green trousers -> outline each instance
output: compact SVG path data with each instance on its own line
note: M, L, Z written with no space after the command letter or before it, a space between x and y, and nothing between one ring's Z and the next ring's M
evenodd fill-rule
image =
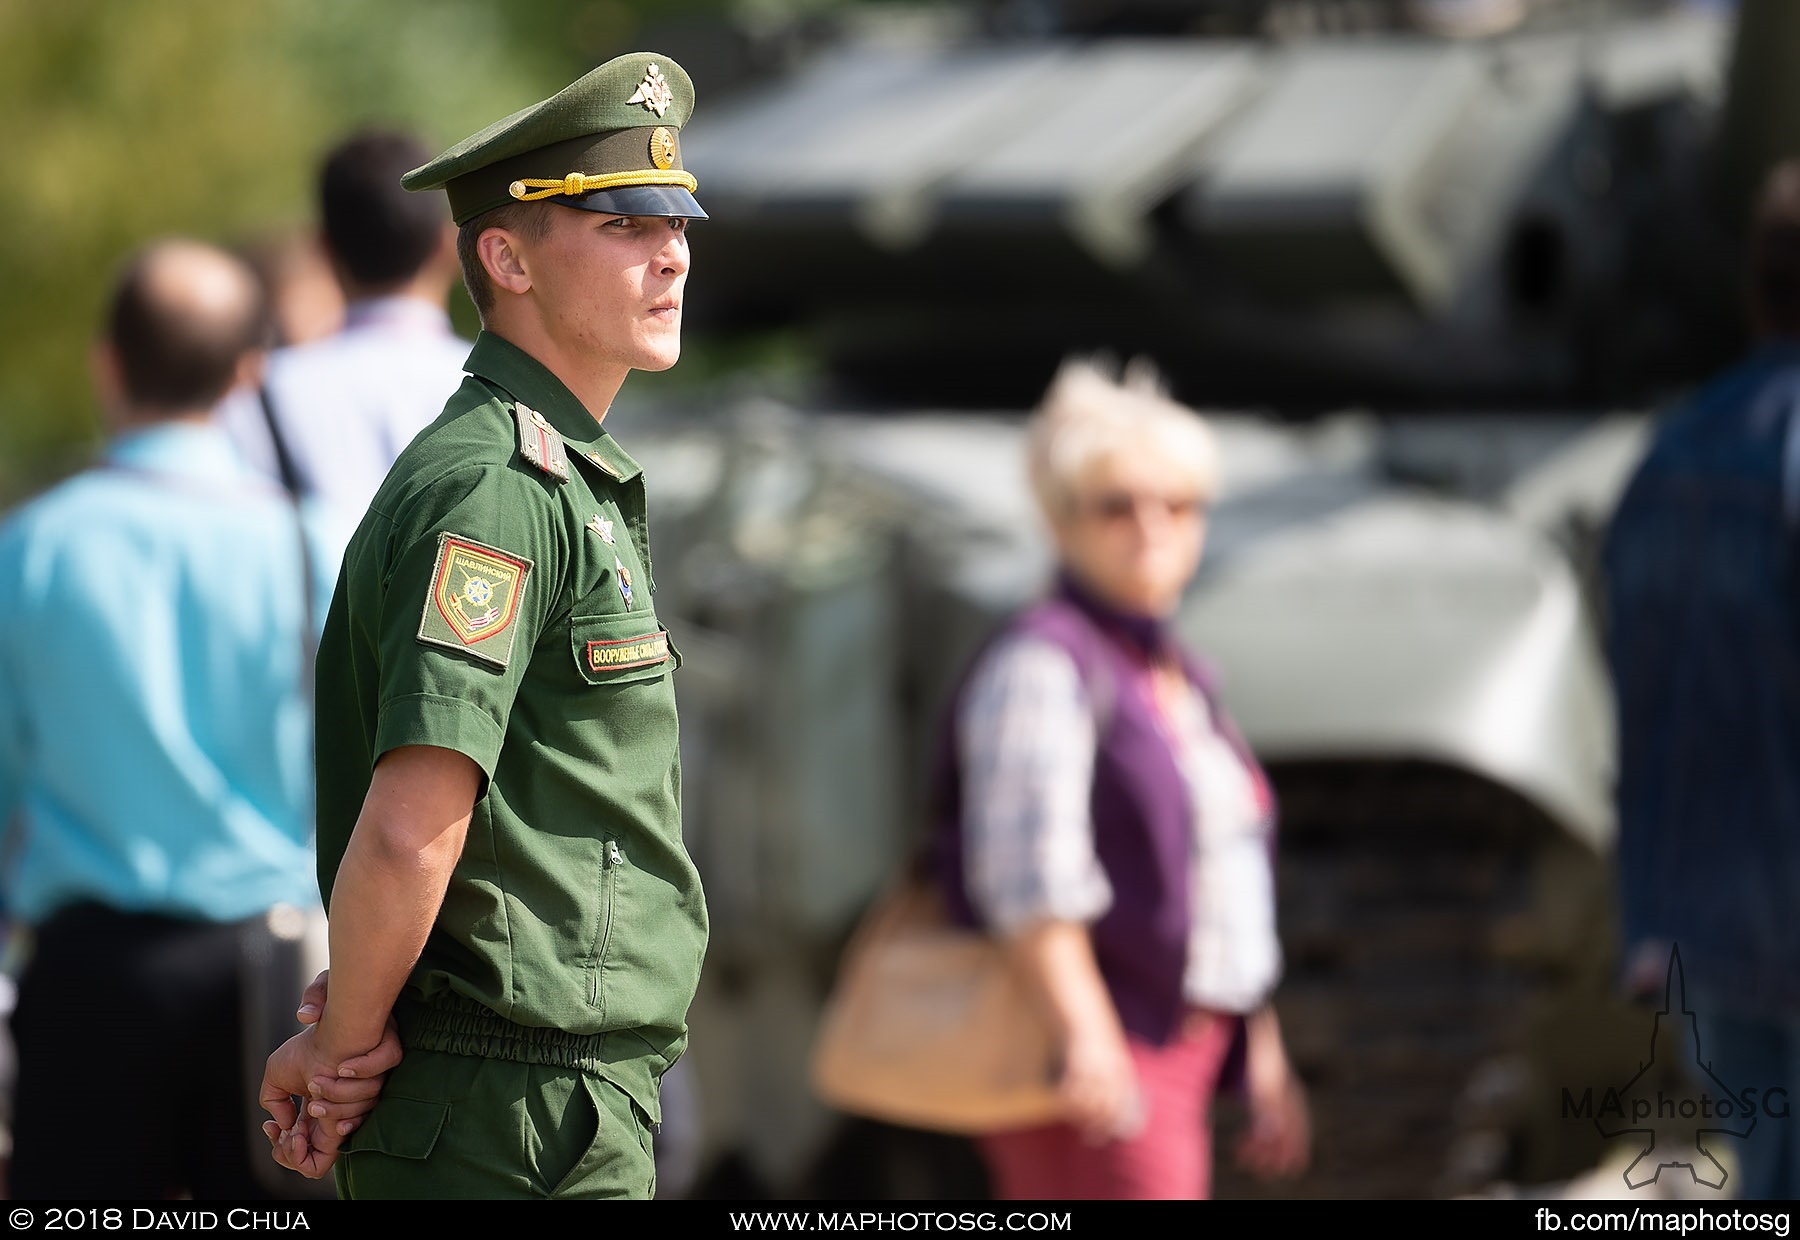
M650 1121L627 1094L602 1077L573 1069L410 1049L385 1084L381 1100L349 1142L334 1171L340 1199L651 1199L656 1189Z

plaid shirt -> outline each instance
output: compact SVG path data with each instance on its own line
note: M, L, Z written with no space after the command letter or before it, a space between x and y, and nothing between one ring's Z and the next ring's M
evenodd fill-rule
M967 882L970 898L997 932L1009 935L1040 919L1092 922L1110 908L1114 894L1096 853L1089 807L1098 734L1094 713L1073 660L1058 646L1031 636L1006 637L986 652L973 674L958 717L959 757L963 773ZM1169 722L1169 736L1196 806L1194 872L1189 883L1193 916L1183 990L1190 1003L1246 1013L1260 1004L1280 977L1281 959L1275 924L1273 878L1268 849L1272 822L1238 753L1214 728L1203 696L1193 693Z

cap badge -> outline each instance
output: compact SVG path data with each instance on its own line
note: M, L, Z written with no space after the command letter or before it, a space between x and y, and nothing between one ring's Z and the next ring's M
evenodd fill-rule
M659 126L651 133L649 141L649 151L653 164L660 170L667 170L672 166L675 152L675 142L673 134L668 128Z
M640 103L660 117L664 115L673 100L672 91L657 65L653 63L648 66L644 79L626 102L631 105Z

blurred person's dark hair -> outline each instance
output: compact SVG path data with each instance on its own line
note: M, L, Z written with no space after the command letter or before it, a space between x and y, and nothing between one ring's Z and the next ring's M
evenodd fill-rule
M124 396L136 410L180 413L210 408L227 393L240 376L240 365L248 353L268 347L274 335L267 300L257 275L244 260L223 250L195 241L172 239L146 245L126 261L115 284L105 320L105 338L114 355Z
M1800 159L1788 159L1775 165L1765 179L1752 219L1748 250L1750 311L1755 328L1766 334L1800 337Z
M379 292L401 285L418 274L437 251L448 219L440 196L410 193L400 185L401 175L427 162L433 154L418 138L395 130L373 129L359 132L333 148L322 165L318 186L321 228L325 243L349 281L362 291Z
M466 288L479 315L484 322L494 304L493 286L479 256L478 244L481 234L491 228L499 228L518 233L531 240L542 240L552 227L552 205L536 202L522 202L503 205L474 218L460 226L457 236L457 254Z

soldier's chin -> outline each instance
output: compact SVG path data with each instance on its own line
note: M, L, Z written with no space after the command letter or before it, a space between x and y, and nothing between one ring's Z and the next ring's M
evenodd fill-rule
M665 371L673 367L680 358L680 343L677 339L658 349L657 356L644 359L635 368L647 372L656 372Z

